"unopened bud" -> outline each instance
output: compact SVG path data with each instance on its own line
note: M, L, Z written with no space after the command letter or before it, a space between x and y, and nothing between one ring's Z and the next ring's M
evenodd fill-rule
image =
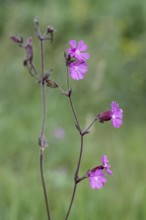
M35 17L34 20L34 27L36 36L37 36L40 40L42 35L39 28L39 22L37 17Z
M47 29L47 33L53 33L54 32L54 28L52 26L48 26Z
M10 38L13 42L21 45L22 43L23 45L23 40L24 42L23 37L11 36Z
M37 29L39 26L39 24L38 17L35 17L34 20L34 24Z
M54 31L55 31L53 27L52 26L48 26L46 32L45 36L44 34L44 39L49 39L52 44L54 36Z
M25 50L26 48L26 58L23 63L24 63L25 67L28 63L31 63L33 59L33 51L32 42L32 38L30 37L28 37L26 41Z
M51 80L47 79L46 80L47 86L53 88L58 88L58 84Z

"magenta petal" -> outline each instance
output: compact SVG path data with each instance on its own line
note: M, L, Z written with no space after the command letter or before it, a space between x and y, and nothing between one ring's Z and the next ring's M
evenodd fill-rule
M112 171L110 169L106 169L107 173L110 175L112 175Z
M112 175L112 171L110 169L111 166L108 164L108 160L106 155L103 155L102 158L102 163L104 168L109 175Z
M118 128L122 125L123 111L124 110L120 109L118 103L117 103L113 101L111 104L111 121L114 127L117 128Z
M67 50L67 53L71 53L71 49L69 47Z
M85 45L83 40L82 40L78 42L78 46L75 40L70 40L69 43L70 44L72 48L68 48L67 51L67 52L69 55L69 56L74 58L79 61L84 61L90 57L88 53L83 53L81 52L87 50L88 46L86 44Z
M108 162L107 157L108 156L104 155L102 157L102 163L104 164Z
M78 58L80 61L85 60L90 58L90 57L89 53L80 53L78 56Z
M84 74L88 71L88 66L85 62L81 62L75 61L76 62L72 62L69 67L70 69L70 75L72 79L79 80L84 78Z
M76 48L76 41L74 40L70 40L69 43L73 48Z
M90 57L89 53L82 53L82 57L85 59L89 59Z
M88 49L88 46L85 44L80 45L82 44L78 44L78 48L77 49L81 51L84 51Z
M83 40L82 40L78 42L78 46L77 49L80 50L81 50L81 48L85 45Z
M122 126L122 120L120 119L111 119L112 125L116 128L120 128L118 127Z
M112 101L111 106L112 110L115 111L118 109L119 109L119 107L118 103L117 103L114 101Z

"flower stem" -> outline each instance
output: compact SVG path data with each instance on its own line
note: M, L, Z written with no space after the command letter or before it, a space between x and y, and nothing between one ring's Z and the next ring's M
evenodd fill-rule
M80 167L81 161L83 150L83 139L84 137L81 133L80 135L81 139L80 150L79 158L78 159L77 166L74 177L74 186L71 199L69 207L66 215L65 220L69 219L68 218L73 204L76 192L78 182L81 182L79 181L78 180L78 175Z
M73 191L70 203L67 213L65 219L66 220L68 219L72 206L74 199L77 187L77 183L75 181Z
M81 130L79 122L77 117L76 114L73 104L71 96L69 96L69 100L72 111L75 119L78 130L81 132Z
M67 86L68 92L70 87L69 82L69 74L68 65L67 67Z
M70 89L69 80L69 71L67 66L67 82L68 96L71 108L72 112L76 122L76 125L80 133L81 133L81 131L80 124L78 120L77 115L74 108L71 96L72 94L72 90Z
M46 117L46 95L45 88L45 84L43 80L44 76L44 53L43 40L41 40L41 55L42 61L41 59L42 67L42 80L41 84L42 96L42 104L43 108L42 117L42 125L40 134L40 138L42 141L44 133L45 129Z
M47 194L45 182L43 168L43 160L44 162L43 158L43 154L44 150L42 149L40 149L40 169L41 179L43 191L45 200L46 207L48 220L51 220L50 212L49 207Z
M80 138L81 136L80 147L80 152L78 161L77 166L75 173L75 179L77 182L78 177L78 173L80 168L81 161L83 150L83 136L81 133Z
M48 220L51 220L49 204L48 199L46 188L46 187L43 168L43 155L46 145L47 147L46 139L44 137L45 128L46 120L46 90L46 85L43 80L44 76L44 51L43 40L40 40L41 46L41 77L41 81L42 99L42 124L40 134L39 140L40 150L40 170L42 186L44 195L45 202L47 214Z
M84 134L89 131L89 130L97 119L95 117L94 119L90 124L83 132Z

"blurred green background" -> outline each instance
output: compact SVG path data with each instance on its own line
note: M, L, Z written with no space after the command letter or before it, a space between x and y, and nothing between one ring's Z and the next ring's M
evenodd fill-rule
M69 220L86 220L90 219L113 220L138 220L146 220L146 187L145 160L146 150L145 146L146 138L146 113L146 18L146 0L110 0L52 0L28 0L23 1L15 0L0 0L0 7L0 80L0 140L1 144L0 163L0 220L34 220L47 219L45 209L40 180L39 167L39 150L37 144L37 139L40 131L41 121L41 94L39 86L23 66L24 51L9 40L10 36L15 34L23 37L32 36L35 56L34 61L39 69L40 57L39 43L34 35L33 18L38 15L41 26L44 31L49 24L56 28L54 44L50 45L47 41L45 49L46 56L45 63L45 69L53 68L52 78L66 89L65 77L66 73L64 58L64 52L68 46L69 39L84 40L88 45L91 58L88 62L89 66L89 71L83 81L70 81L73 89L73 99L82 127L86 127L97 113L108 109L112 100L116 100L124 111L124 118L123 127L114 130L110 122L103 124L95 124L89 135L85 137L85 142L83 158L80 174L81 176L89 169L100 163L100 159L103 154L107 155L112 166L113 176L109 178L104 188L100 190L91 190L87 179L78 185L78 190ZM45 172L53 219L64 219L73 186L73 177L79 150L79 138L74 127L72 115L66 98L57 91L47 88L47 119L46 136L50 145L45 152ZM60 128L64 135L58 138L57 133Z

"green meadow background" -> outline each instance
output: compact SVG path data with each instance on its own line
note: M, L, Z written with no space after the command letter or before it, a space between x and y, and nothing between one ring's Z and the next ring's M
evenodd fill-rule
M109 109L111 101L116 100L124 111L123 127L114 130L110 122L102 124L96 123L92 128L90 134L85 137L84 150L80 173L81 176L89 169L100 163L100 159L103 154L107 155L112 166L113 176L109 176L104 188L100 190L92 190L87 179L79 184L74 204L69 220L108 220L146 220L146 214L146 104L146 0L140 0L63 0L30 0L0 0L0 7L0 220L47 220L39 173L39 151L37 140L40 131L42 110L41 93L40 88L35 79L28 74L27 70L23 67L24 51L9 40L11 34L25 37L32 36L34 49L34 63L40 69L40 48L38 40L34 35L33 18L38 16L43 33L50 24L56 28L54 44L45 43L45 69L53 69L52 79L59 83L62 87L66 89L66 70L64 60L64 52L68 46L68 41L72 39L79 40L83 39L89 47L90 58L89 63L89 71L84 80L78 81L69 80L73 91L73 101L83 128L87 126L97 113ZM47 88L47 118L46 135L49 145L45 153L45 173L48 193L53 220L63 220L66 212L71 195L73 184L73 178L79 151L79 137L75 129L71 112L66 97L61 95L59 91ZM59 128L65 132L63 138L57 138L56 133Z

